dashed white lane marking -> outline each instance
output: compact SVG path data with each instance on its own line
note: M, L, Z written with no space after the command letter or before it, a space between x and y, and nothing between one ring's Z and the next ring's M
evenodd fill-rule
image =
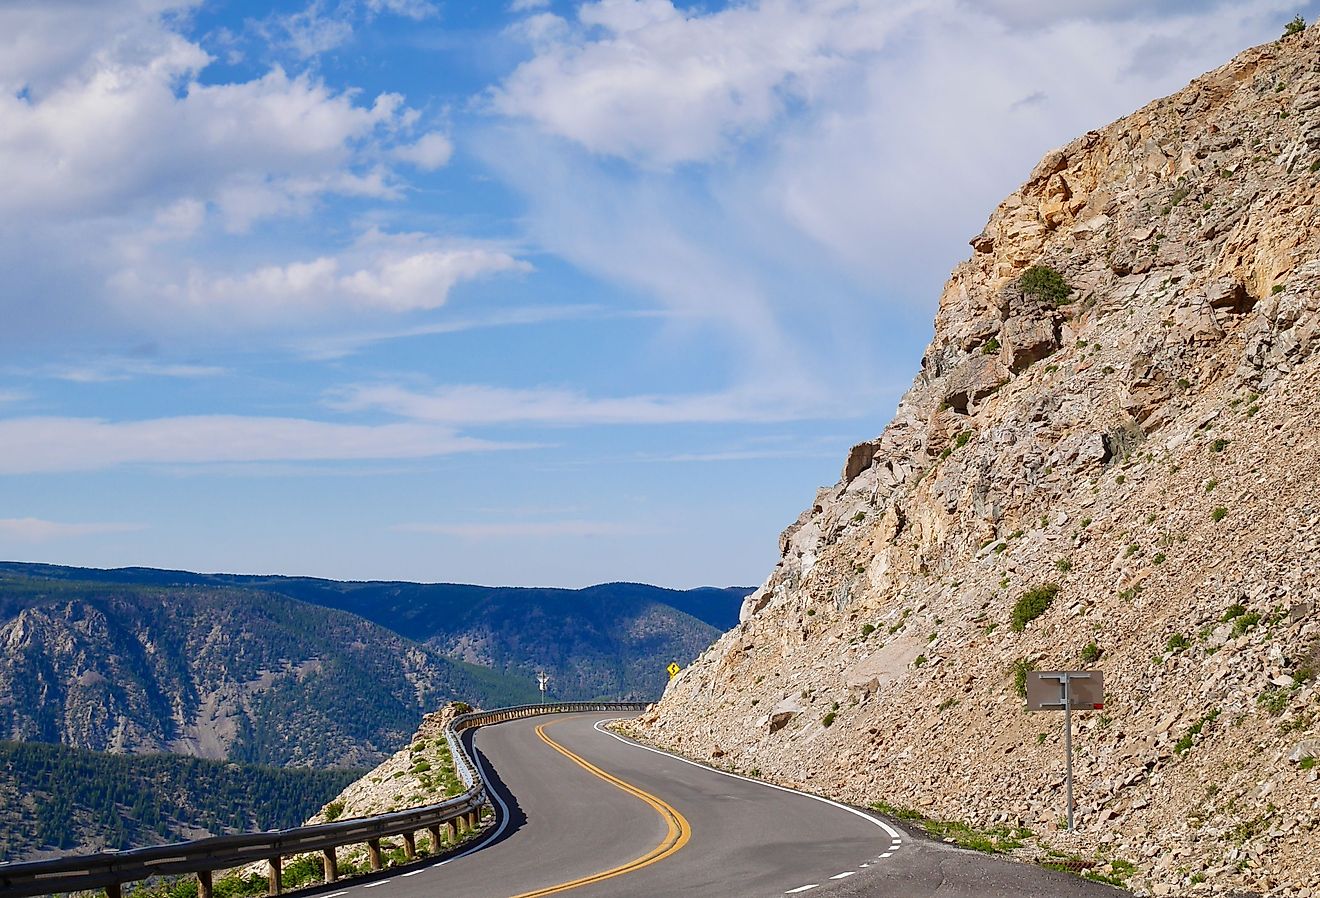
M804 797L830 805L859 817L883 829L890 836L891 842L888 852L878 855L879 859L889 858L901 847L903 833L887 823L857 809L818 795L807 793L733 773L716 769L625 738L602 727L613 720L602 720L595 724L594 729L629 745L717 774L753 783L773 789ZM807 891L819 887L819 883L803 885L790 890L783 894L793 894ZM829 879L841 879L854 875L855 871L849 871ZM870 863L863 863L860 867L869 867Z
M389 880L382 880L380 881L374 882L366 884L362 887L369 889L382 885L388 884Z
M328 895L324 896L324 898L339 898L339 896L343 896L349 894L346 890L332 893Z
M856 875L857 871L845 871L840 873L830 877L828 877L832 880L841 880L851 876Z
M407 872L400 874L404 877L409 877L417 875L431 868L423 868Z

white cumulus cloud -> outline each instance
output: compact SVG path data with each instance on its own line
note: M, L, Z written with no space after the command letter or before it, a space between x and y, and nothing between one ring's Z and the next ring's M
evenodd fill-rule
M331 87L315 74L273 66L258 77L226 80L203 77L214 61L202 45L179 30L193 4L182 0L104 0L92 11L74 0L0 5L0 249L0 315L8 322L0 341L126 332L182 336L188 327L224 320L234 327L311 324L325 310L352 308L388 314L440 305L453 285L495 271L521 268L506 252L454 241L409 252L320 245L305 239L299 252L262 241L253 231L274 219L308 218L330 198L341 196L397 203L407 188L395 165L431 171L446 163L453 149L444 133L419 129L419 115L400 94ZM407 0L375 0L332 10L315 2L299 13L308 23L387 14L416 18L434 15L432 4ZM196 313L227 301L237 304L230 316ZM253 314L261 302L275 307L275 315Z
M447 164L453 154L453 146L449 138L439 132L430 132L419 138L416 142L396 147L393 153L394 158L411 164L424 171L431 171L442 167Z
M183 321L227 329L305 320L310 315L374 310L395 313L441 307L457 284L503 273L529 272L531 266L500 247L438 240L422 234L387 234L372 229L339 254L263 265L236 273L211 271L195 266L174 270L154 259L148 268L124 268L111 280L123 309L166 314Z

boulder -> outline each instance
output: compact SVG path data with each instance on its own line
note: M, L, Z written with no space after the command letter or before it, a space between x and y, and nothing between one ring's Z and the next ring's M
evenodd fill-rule
M842 479L845 485L850 483L863 472L871 467L877 448L876 442L867 441L854 445L850 450L842 474Z
M1052 354L1060 347L1056 322L1051 318L1015 316L1005 322L1000 335L1002 360L1013 373L1021 372L1034 363Z
M770 712L768 722L768 731L773 734L784 728L797 716L807 709L797 700L790 697L783 700Z
M1010 372L999 360L991 356L973 355L965 360L950 374L945 388L944 405L960 413L966 414L969 407L990 395L1010 379Z
M1244 284L1237 278L1230 277L1216 280L1207 286L1206 297L1208 303L1211 308L1229 311L1235 314L1243 314L1251 310L1255 303L1255 299L1249 295Z

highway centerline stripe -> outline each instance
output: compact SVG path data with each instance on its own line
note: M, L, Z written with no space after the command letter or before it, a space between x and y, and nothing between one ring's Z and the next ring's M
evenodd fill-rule
M666 835L659 845L646 854L619 866L571 881L519 894L511 898L536 898L569 890L639 870L674 854L687 844L691 837L691 829L687 820L673 807L659 798L606 772L563 746L548 736L545 731L550 724L537 725L535 732L540 739L555 750L597 777L646 803L662 817L667 827Z

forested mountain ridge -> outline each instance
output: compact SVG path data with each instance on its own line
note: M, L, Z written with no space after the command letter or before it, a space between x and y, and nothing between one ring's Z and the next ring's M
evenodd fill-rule
M111 751L172 751L206 757L288 766L364 766L377 762L409 737L424 712L453 697L492 705L533 699L532 686L450 658L350 614L252 590L191 586L165 588L0 575L0 737Z
M550 673L552 695L568 699L654 697L663 687L668 662L685 664L709 645L723 630L736 624L739 605L751 588L673 590L636 583L610 583L579 589L499 587L458 584L428 584L394 581L337 581L316 578L197 573L141 568L105 570L0 562L0 572L55 581L70 580L158 589L252 589L354 614L448 655L491 668L530 684L539 669ZM14 610L0 589L0 622Z
M36 859L46 855L139 847L227 833L295 827L359 775L361 771L288 769L228 763L164 754L138 756L99 753L40 743L0 742L0 863Z

